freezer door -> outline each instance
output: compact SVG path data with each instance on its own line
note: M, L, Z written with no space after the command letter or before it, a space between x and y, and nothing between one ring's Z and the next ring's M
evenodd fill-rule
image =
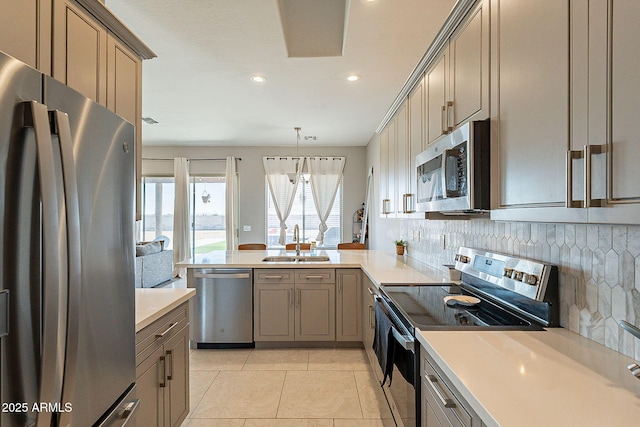
M134 159L134 127L108 110L56 81L45 76L44 87L45 102L50 110L59 110L68 114L76 171L78 191L81 245L81 303L79 307L69 306L70 315L77 311L79 317L77 351L71 413L62 414L63 426L69 418L72 426L92 425L102 419L135 381L134 223L134 184L135 180Z

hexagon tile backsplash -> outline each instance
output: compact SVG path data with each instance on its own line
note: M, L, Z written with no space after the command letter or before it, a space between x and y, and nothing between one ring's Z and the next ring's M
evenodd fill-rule
M404 236L409 241L408 256L436 267L452 262L459 246L466 246L541 260L558 266L560 278L560 320L562 326L640 361L640 341L621 329L616 321L626 320L636 325L640 325L640 226L529 223L476 220L426 221L422 220L394 221L395 234ZM445 236L445 249L442 250L442 235Z

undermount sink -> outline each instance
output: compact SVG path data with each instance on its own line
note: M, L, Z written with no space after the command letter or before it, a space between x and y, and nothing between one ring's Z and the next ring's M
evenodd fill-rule
M324 255L312 256L307 255L303 256L284 255L286 256L268 256L262 259L263 262L324 262L331 261L329 257Z

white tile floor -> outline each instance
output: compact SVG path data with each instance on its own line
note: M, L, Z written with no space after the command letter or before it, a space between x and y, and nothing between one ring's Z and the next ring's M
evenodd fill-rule
M192 350L190 357L191 368L190 389L191 410L182 427L226 426L265 427L320 427L365 426L378 427L393 424L386 401L371 369L363 349L249 349L245 350Z

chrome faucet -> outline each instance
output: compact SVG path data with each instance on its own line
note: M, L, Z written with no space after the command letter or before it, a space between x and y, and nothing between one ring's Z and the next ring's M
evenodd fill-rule
M298 224L295 224L294 229L294 233L293 237L294 241L296 244L295 249L296 253L296 257L300 255L300 251L299 232L299 228Z

